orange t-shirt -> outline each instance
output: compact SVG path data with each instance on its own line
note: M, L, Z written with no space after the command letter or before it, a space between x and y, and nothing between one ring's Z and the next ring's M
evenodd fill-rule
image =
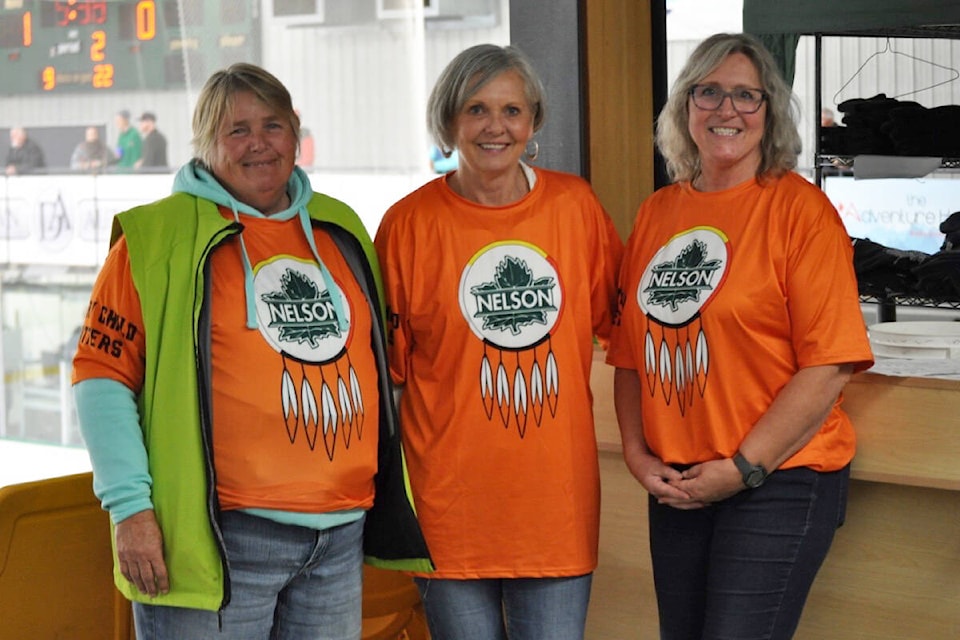
M457 196L442 178L432 181L393 206L384 217L377 238L392 322L391 365L395 380L404 387L401 397L401 426L415 503L439 578L534 577L583 575L596 567L599 520L599 472L589 384L594 334L606 338L615 306L615 279L623 246L589 185L575 176L536 169L537 181L528 196L504 207L483 207Z
M211 259L212 307L211 322L213 441L218 493L222 509L255 508L308 513L317 513L369 507L373 499L377 457L379 410L376 366L370 344L372 318L367 301L334 242L321 230L314 230L317 250L343 294L347 328L339 328L327 288L296 217L288 222L242 215L243 237L253 270L259 329L247 329L243 271L238 237L234 237L215 250ZM122 239L112 249L95 286L75 364L75 381L98 377L117 379L138 393L143 379L144 332L130 332L129 326L142 327L138 295L131 278L126 244ZM124 322L105 322L109 317L124 318Z
M685 183L662 188L641 205L626 252L620 277L622 309L606 360L618 368L635 369L640 373L644 438L650 449L667 463L689 464L733 455L748 432L799 368L853 362L860 371L873 363L858 299L851 243L832 204L820 190L793 172L762 187L755 179L721 192L700 193ZM855 449L855 432L838 401L814 438L781 467L807 466L824 471L840 469L852 459Z

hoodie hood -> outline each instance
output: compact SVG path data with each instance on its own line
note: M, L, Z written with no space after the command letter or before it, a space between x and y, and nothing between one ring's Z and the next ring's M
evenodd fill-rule
M321 259L317 250L307 206L313 196L313 191L307 174L296 166L287 184L287 193L290 199L290 206L286 210L267 216L248 205L235 199L217 179L194 158L179 170L174 178L173 193L181 192L205 199L230 209L236 222L242 225L241 215L284 221L297 217L314 258L318 265L335 310L341 330L346 330L343 295L326 266ZM255 293L252 269L241 230L239 237L243 265L247 323L249 329L256 329L260 326L256 314Z

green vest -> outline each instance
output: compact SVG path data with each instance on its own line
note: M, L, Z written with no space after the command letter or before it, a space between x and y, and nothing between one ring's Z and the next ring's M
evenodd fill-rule
M228 603L228 581L220 536L214 529L215 493L210 436L209 320L205 306L205 264L221 242L240 231L240 225L221 216L215 203L182 193L117 215L111 241L124 235L129 250L131 275L140 299L146 343L144 384L139 398L140 417L152 481L152 499L164 538L164 551L171 582L170 593L151 598L141 593L115 569L115 583L128 599L155 604L217 610ZM380 471L377 480L377 499L367 518L372 522L365 535L365 549L372 564L420 570L432 568L410 501L388 385L381 384L381 415ZM307 207L314 224L324 224L351 254L347 262L368 264L364 286L376 301L383 299L377 255L361 222L347 205L321 194L315 194ZM388 379L384 352L377 357L382 380ZM384 319L382 304L374 313Z

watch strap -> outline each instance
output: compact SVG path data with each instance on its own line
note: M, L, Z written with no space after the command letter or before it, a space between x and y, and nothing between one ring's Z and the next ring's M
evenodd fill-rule
M768 473L762 465L750 463L738 450L732 458L735 465L741 474L743 483L748 487L755 488L761 485L766 479Z

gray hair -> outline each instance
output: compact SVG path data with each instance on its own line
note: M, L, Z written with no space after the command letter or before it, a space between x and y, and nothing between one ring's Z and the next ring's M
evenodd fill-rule
M506 71L516 71L523 80L527 100L534 113L533 128L535 133L543 126L545 115L545 92L541 81L528 58L517 48L510 46L503 47L491 44L480 44L464 50L453 59L442 72L429 97L427 108L427 127L436 144L446 153L454 148L455 132L453 128L455 119L467 101L490 80Z
M761 141L761 161L756 177L781 175L795 168L802 143L797 128L799 102L783 78L772 56L760 42L748 34L714 34L700 43L690 56L675 82L666 103L657 120L656 127L656 142L665 160L668 173L673 181L692 181L700 172L699 151L689 131L689 93L692 87L712 72L731 54L740 53L748 57L756 68L767 103L764 132Z
M193 115L192 124L194 154L209 169L215 159L217 134L232 105L233 98L237 93L249 92L281 116L287 119L299 143L300 133L300 120L293 107L290 93L277 78L261 67L247 63L236 63L211 75L201 90Z

